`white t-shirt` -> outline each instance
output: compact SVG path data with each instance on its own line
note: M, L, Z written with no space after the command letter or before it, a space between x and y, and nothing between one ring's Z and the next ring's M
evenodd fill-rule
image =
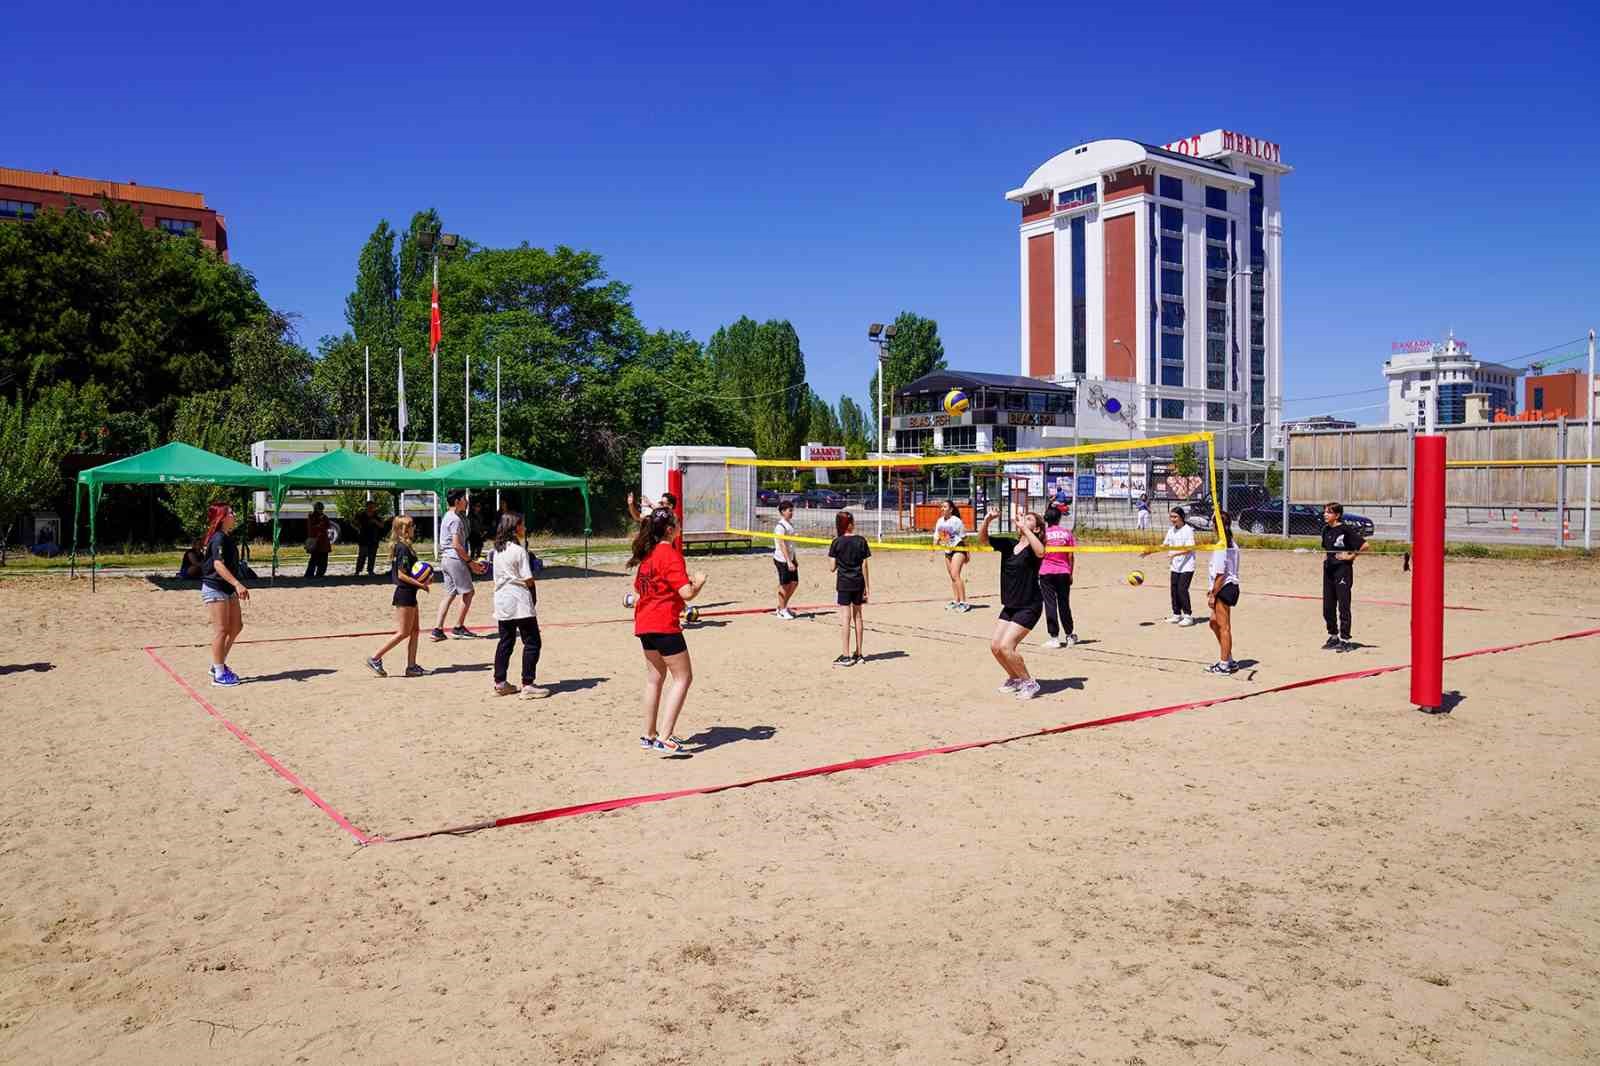
M504 548L495 551L493 555L494 577L494 616L497 621L536 617L532 591L524 582L532 576L529 558L525 548L513 541L508 541Z
M934 534L935 542L941 544L947 548L953 548L961 543L965 534L964 523L958 514L938 519L935 526Z
M1164 539L1164 545L1170 547L1192 547L1196 543L1193 529L1185 523L1174 529L1169 527ZM1189 551L1173 555L1171 559L1171 571L1175 573L1192 573L1195 569L1195 555L1193 551Z
M1209 573L1213 582L1218 575L1224 575L1224 585L1229 584L1238 585L1240 550L1236 547L1221 549L1214 549L1211 554Z
M790 553L793 549L791 543L777 538L795 535L795 527L788 520L780 518L773 528L773 533L775 540L773 552L773 559L788 566L790 562Z

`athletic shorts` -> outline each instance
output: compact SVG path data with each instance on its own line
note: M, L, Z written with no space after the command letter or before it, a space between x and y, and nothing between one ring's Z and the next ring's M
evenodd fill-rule
M416 608L418 604L418 589L413 586L397 583L392 598L392 605L396 607L403 607Z
M865 595L865 590L837 590L836 602L840 606L860 605L864 603Z
M646 652L653 651L665 657L669 657L687 652L687 644L681 631L674 633L654 633L637 635L642 647Z
M1239 586L1235 583L1225 583L1217 594L1217 601L1231 608L1237 605L1240 593Z
M965 556L969 553L965 551L947 550L943 553L947 560L951 559L959 555Z
M999 613L999 620L1013 623L1021 626L1026 630L1031 631L1038 623L1042 615L1043 605L1039 603L1018 607L1003 607Z
M444 575L445 590L448 595L463 595L473 590L472 575L467 563L457 557L443 559L438 568Z
M784 563L773 559L780 586L798 582L798 566L789 566Z
M217 590L208 585L202 584L201 589L203 603L207 604L227 601L234 598L235 594L232 590L226 591Z

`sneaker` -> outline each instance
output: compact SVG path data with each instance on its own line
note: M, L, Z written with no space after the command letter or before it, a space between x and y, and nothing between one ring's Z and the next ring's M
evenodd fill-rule
M551 695L551 691L547 688L536 685L524 685L519 694L519 699L529 700L546 698Z
M418 665L408 666L404 673L404 677L411 678L422 677L427 675L427 671L419 666Z
M1063 641L1056 637L1051 637L1043 643L1043 647L1051 649L1057 649L1063 647Z
M1341 642L1339 638L1335 635L1330 635L1322 646L1322 650L1340 650Z
M859 664L865 661L865 658L859 651L852 656L852 664Z
M1075 634L1068 634L1064 639L1065 646L1076 646L1081 642L1079 637Z
M958 601L952 601L946 603L945 610L950 611L955 610L959 610L961 605Z
M1344 653L1357 650L1358 645L1347 639L1340 639L1336 652Z
M504 696L515 695L518 691L518 687L507 682L500 682L495 685L493 691L496 696Z
M450 637L457 639L475 639L475 635L470 630L463 626L456 626L450 632Z
M963 613L968 613L975 609L973 604L966 602L960 602L957 606L957 610Z
M641 748L648 751L653 751L655 747L655 739L650 737L640 736L639 743Z
M1002 685L997 688L997 692L1004 694L1009 693L1014 693L1022 679L1008 678Z
M1020 680L1015 689L1015 697L1019 700L1029 700L1036 697L1041 692L1041 685L1035 680L1030 678Z
M214 673L212 680L213 685L219 687L233 687L241 684L241 679L230 669L224 665L219 672Z
M851 656L842 654L834 660L832 665L836 667L846 667L854 665L854 660Z
M1182 616L1174 614L1165 619L1168 624L1178 624L1181 622Z
M670 738L654 738L651 745L654 750L663 754L675 754L686 753L682 742Z
M1222 675L1228 675L1233 673L1234 669L1231 662L1226 662L1219 661L1210 665L1207 669L1207 673Z
M1179 620L1178 625L1181 627L1189 627L1195 625L1195 619L1189 615L1185 615Z
M778 617L785 620L795 620L797 617L791 609L783 608L776 613Z
M447 638L445 632L441 629L435 628L430 631L429 639L434 642L444 642Z
M381 660L377 658L369 658L365 661L368 668L378 677L382 678L387 676Z

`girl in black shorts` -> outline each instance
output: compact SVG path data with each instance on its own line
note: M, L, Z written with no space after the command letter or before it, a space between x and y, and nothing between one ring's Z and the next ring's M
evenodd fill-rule
M1207 668L1210 673L1232 674L1237 668L1232 657L1233 643L1231 627L1231 613L1239 599L1239 572L1240 550L1234 545L1231 528L1231 514L1226 511L1220 511L1221 531L1225 547L1213 550L1210 565L1211 587L1206 597L1210 610L1210 627L1219 642L1219 661Z
M687 574L682 553L673 543L677 533L676 515L666 508L658 508L642 517L627 568L639 568L634 583L635 632L642 645L647 671L643 700L644 731L640 737L641 748L673 755L683 751L684 741L673 733L693 679L691 662L679 619L686 601L696 597L706 581L705 573ZM664 710L661 706L664 687L666 697Z
M417 663L417 652L420 629L417 593L428 591L432 575L431 569L420 581L411 573L419 558L412 547L415 530L414 518L401 515L394 518L392 528L394 542L391 567L394 589L392 600L396 627L394 636L365 663L377 677L387 677L382 661L383 655L403 642L407 642L407 658L406 677L424 676L425 672Z
M980 525L979 544L991 547L1000 555L1002 607L991 637L991 652L1008 676L998 691L1012 693L1020 700L1032 699L1040 692L1040 685L1030 676L1018 647L1042 617L1043 603L1038 577L1040 566L1046 553L1042 520L1038 515L1016 508L1013 513L1013 522L1018 532L1018 538L990 537L989 526L998 516L998 512L989 513Z
M864 628L862 608L870 594L870 575L868 561L871 551L866 539L854 532L855 525L853 515L848 511L841 511L836 517L836 535L829 547L830 568L836 573L837 604L841 607L841 622L842 652L833 662L833 666L849 666L863 661L862 643ZM851 653L850 636L853 627L855 635L855 653Z

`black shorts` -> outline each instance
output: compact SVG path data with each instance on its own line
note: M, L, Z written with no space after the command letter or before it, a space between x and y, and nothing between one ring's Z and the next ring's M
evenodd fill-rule
M1239 586L1234 583L1225 583L1216 595L1217 601L1231 608L1237 605L1240 593Z
M798 582L798 566L789 566L775 559L773 560L776 570L780 586Z
M687 644L681 631L673 633L654 633L637 635L644 651L653 651L665 657L669 657L687 652Z
M1042 602L1019 607L1003 607L999 613L999 620L1016 624L1030 631L1038 624L1042 615Z
M865 595L865 590L841 590L837 591L836 602L840 606L860 605L864 603Z
M396 583L392 601L393 606L414 608L418 607L418 589L413 586Z

